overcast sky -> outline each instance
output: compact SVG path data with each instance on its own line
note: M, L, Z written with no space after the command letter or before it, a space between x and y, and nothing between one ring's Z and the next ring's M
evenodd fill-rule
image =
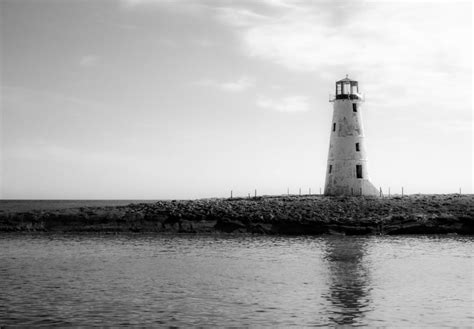
M298 191L318 193L324 183L332 113L328 95L334 92L334 82L348 75L359 82L359 88L367 97L362 109L367 146L369 176L375 186L397 193L404 185L406 193L437 193L472 192L472 10L470 1L403 2L258 0L252 1L226 1L104 0L98 1L0 0L1 66L1 198L127 198L140 199L220 197L252 193L256 187L259 194L279 194Z

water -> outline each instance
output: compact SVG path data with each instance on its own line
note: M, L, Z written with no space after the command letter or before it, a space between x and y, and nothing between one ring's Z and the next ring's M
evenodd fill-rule
M0 235L0 325L87 326L95 325L112 326L124 325L161 326L326 326L330 325L409 326L471 326L474 321L472 309L473 275L472 250L474 237L285 237L251 236L109 235L6 235Z
M106 207L125 206L134 203L154 203L159 200L86 200L16 200L10 199L12 200L0 200L0 214L3 212L9 213L24 212L35 210L54 210L85 207Z

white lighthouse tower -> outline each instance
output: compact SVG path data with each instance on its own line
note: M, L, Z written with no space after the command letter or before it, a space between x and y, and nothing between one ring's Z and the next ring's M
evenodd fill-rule
M329 101L333 103L333 119L331 125L331 132L324 195L378 195L377 190L369 180L368 173L364 133L361 114L361 106L363 99L358 90L358 82L350 79L346 75L346 78L336 82L336 96Z

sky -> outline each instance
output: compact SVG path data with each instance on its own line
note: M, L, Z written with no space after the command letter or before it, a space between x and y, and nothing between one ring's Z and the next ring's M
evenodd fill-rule
M289 193L318 193L324 186L333 105L328 100L336 81L348 75L359 82L359 89L366 96L361 111L364 123L369 175L374 185L392 193L438 193L473 193L472 86L472 5L470 1L390 1L196 0L69 0L0 0L0 128L0 199L188 199L217 197L245 196L249 193L275 195Z

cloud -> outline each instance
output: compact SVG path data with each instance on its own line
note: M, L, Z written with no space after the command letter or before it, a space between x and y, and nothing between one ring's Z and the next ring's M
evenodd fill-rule
M95 55L86 55L82 57L81 58L79 62L80 66L84 67L88 67L95 66L99 61L99 57Z
M265 96L258 96L256 104L259 107L276 111L281 112L293 113L298 112L304 112L309 111L310 108L308 102L308 98L304 96L298 95L289 96L283 97L279 99L272 99Z
M166 7L173 10L175 9L182 10L186 11L190 9L192 10L202 6L206 6L206 2L195 0L118 0L120 8L125 9L132 9L145 6L155 6Z
M470 55L463 40L467 40L470 30L468 18L460 10L451 10L455 6L441 5L426 7L426 4L383 4L359 2L357 6L338 3L333 5L286 2L288 6L272 15L261 15L249 9L227 7L218 10L218 15L221 20L235 29L239 36L245 53L249 56L271 61L293 70L310 70L315 71L333 65L350 65L364 69L392 65L400 67L411 66L434 68L440 61L448 61L457 66L470 66ZM463 18L464 26L458 22L458 18ZM280 7L285 1L279 1Z
M173 1L169 0L119 0L124 5L130 7L153 5L183 13L194 12L200 15L215 16L217 20L227 26L235 33L245 55L254 58L272 62L292 70L301 71L315 71L326 70L330 67L351 67L360 72L368 70L378 70L379 74L387 74L385 68L394 68L396 72L411 73L415 67L417 71L441 70L449 63L452 69L465 69L471 67L471 51L466 42L471 37L471 7L468 1L452 3L446 0L431 1L429 7L425 1L366 1L336 2L281 0L243 1L238 2L210 0L205 2L194 0Z
M236 81L232 81L223 83L220 86L221 89L226 90L232 92L240 92L255 86L255 80L251 78L246 77L242 77Z
M167 1L159 0L119 0L120 3L122 7L128 8L146 4L161 3L163 3Z
M217 18L224 23L229 25L233 27L244 28L249 28L263 22L267 19L267 16L257 13L251 10L245 8L227 7L223 7L221 8L217 8Z
M231 92L241 92L249 89L255 87L255 79L250 77L243 76L238 79L234 81L219 82L215 80L209 79L204 79L196 82L195 85L210 87L219 89L224 91Z
M429 4L417 1L385 2L358 1L350 2L304 2L279 0L264 2L265 9L258 8L254 5L221 7L216 9L217 18L234 32L243 55L255 60L275 64L294 76L308 73L329 85L346 74L361 82L361 90L371 100L373 105L394 109L413 109L426 102L426 95L436 95L429 110L448 108L455 111L466 111L465 93L470 93L472 70L472 56L471 41L471 5L467 2L452 3L437 1ZM268 105L273 103L260 100L260 105Z

